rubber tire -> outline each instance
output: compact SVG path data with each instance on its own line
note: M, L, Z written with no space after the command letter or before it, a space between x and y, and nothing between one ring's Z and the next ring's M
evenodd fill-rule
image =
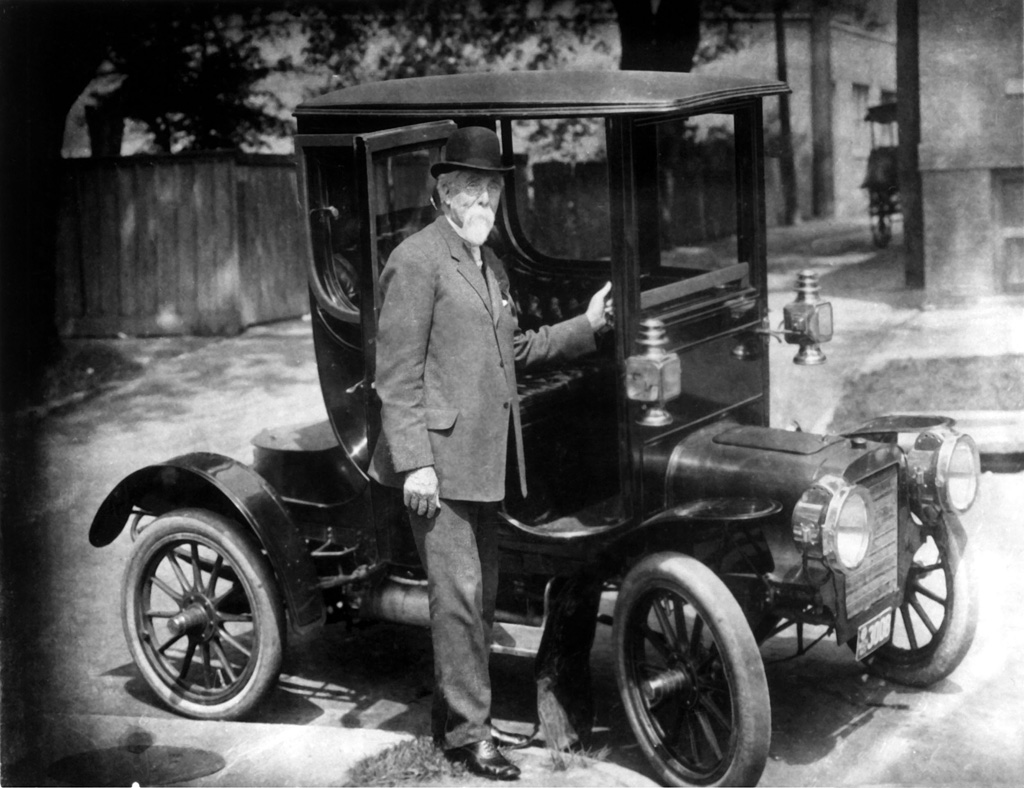
M123 577L122 592L122 622L129 650L144 680L159 698L174 711L188 717L205 720L229 720L241 718L251 712L277 682L282 665L286 634L284 609L272 571L249 531L237 523L210 511L199 509L181 509L160 516L143 529L135 545ZM239 690L219 703L200 703L190 700L179 687L168 683L152 665L140 633L139 608L140 596L151 562L166 546L182 537L199 540L219 553L234 567L234 575L240 581L259 633L255 654L255 666Z
M877 215L872 216L871 230L873 243L877 248L882 249L888 247L892 236L892 221L884 203L887 197L881 196L878 198L880 203Z
M647 556L629 572L619 591L615 609L613 634L616 656L616 675L621 698L631 727L650 764L666 785L756 785L767 761L771 736L770 700L763 662L743 611L724 583L707 567L692 557L668 552ZM660 590L682 597L700 614L718 646L731 696L733 732L728 750L717 768L703 776L688 770L673 756L651 724L642 691L636 684L627 641L634 618L643 612L638 609L650 594Z
M951 562L957 565L957 571L952 576L952 603L948 605L946 615L939 627L939 636L915 652L897 647L891 642L880 648L868 661L869 668L884 679L911 687L926 688L947 677L959 666L971 647L976 631L979 607L978 588L973 576L971 552L962 552L957 540L947 534L943 540L944 544L937 544L940 553L949 551L945 558L947 567ZM950 585L947 575L947 594Z

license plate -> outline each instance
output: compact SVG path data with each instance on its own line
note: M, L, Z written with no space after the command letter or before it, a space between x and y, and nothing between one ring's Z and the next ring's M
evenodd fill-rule
M857 628L856 660L862 660L890 640L892 633L892 608L887 608Z

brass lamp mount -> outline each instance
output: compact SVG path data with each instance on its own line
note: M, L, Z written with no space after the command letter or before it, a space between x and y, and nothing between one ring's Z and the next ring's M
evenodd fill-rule
M820 343L831 341L833 329L833 315L831 303L820 298L820 286L817 273L811 270L803 270L798 273L795 289L795 300L784 307L783 329L773 330L766 327L756 329L756 333L768 335L792 344L799 344L799 350L793 362L800 365L818 365L826 362L826 357L820 347Z
M637 344L642 352L626 359L627 398L633 401L654 403L645 409L644 414L638 421L641 425L655 427L669 425L674 419L665 407L666 402L679 396L681 389L681 367L678 354L666 351L668 340L664 323L655 317L642 320Z

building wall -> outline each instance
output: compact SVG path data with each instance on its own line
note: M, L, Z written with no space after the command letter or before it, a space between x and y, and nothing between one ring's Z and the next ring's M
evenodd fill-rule
M1024 289L1024 261L1020 259L1024 227L1024 219L1014 207L1024 174L1024 38L1021 0L976 0L968 5L959 0L932 0L919 6L921 143L919 150L924 218L925 287L930 301L949 301Z
M868 216L867 191L859 187L865 177L868 157L871 147L871 127L864 119L866 109L896 95L895 30L867 33L846 26L832 25L832 42L835 211L837 216ZM877 129L876 144L888 143L883 130Z
M860 186L865 174L870 143L870 129L863 119L865 109L896 93L896 33L894 23L878 31L862 31L841 22L831 26L833 99L832 103L835 215L842 217L867 216L868 195ZM811 90L811 38L809 17L795 16L788 19L786 32L791 121L798 186L798 209L803 219L814 216L811 191L812 177ZM760 22L737 24L747 39L747 46L737 52L726 54L694 70L700 73L776 79L776 60L773 22L767 19ZM770 98L765 103L767 150L768 220L774 225L783 211L778 185L777 148L771 143L778 132L778 99ZM866 89L866 100L858 101L855 85Z

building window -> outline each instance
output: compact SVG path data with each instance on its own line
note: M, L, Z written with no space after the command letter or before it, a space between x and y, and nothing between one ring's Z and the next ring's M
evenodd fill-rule
M998 253L1004 288L1007 292L1024 292L1024 169L997 171L995 180L998 217Z

